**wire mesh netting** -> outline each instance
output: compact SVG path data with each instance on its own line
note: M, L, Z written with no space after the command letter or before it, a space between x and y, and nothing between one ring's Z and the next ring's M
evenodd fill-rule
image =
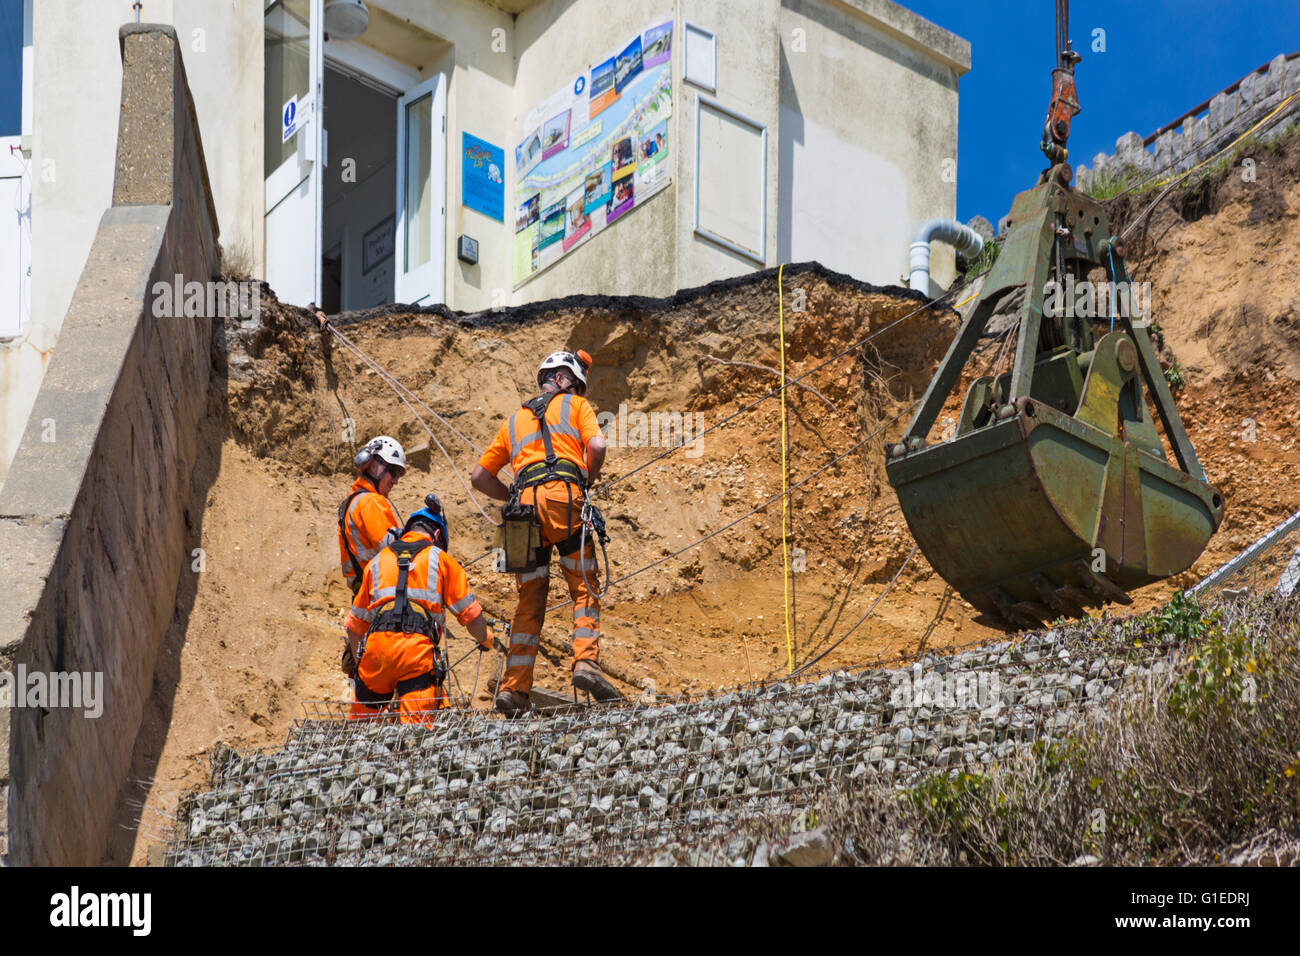
M1203 600L1230 599L1247 595L1256 595L1268 590L1275 590L1284 597L1289 596L1300 583L1300 512L1296 512L1190 590Z
M1090 708L1170 668L1170 646L1138 646L1079 625L942 657L929 655L908 667L834 672L800 683L755 684L707 699L653 699L508 720L464 706L429 714L428 725L346 720L347 703L313 702L278 750L243 752L221 749L212 756L212 790L183 797L165 859L171 865L615 863L645 861L666 848L701 847L732 841L746 822L800 813L836 787L903 787L934 771L985 767L1039 741L1051 741L1069 732Z

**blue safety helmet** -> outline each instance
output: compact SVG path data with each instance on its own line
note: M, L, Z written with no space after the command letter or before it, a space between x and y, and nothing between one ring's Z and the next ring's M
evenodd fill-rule
M439 500L435 494L429 493L425 499L425 507L413 512L406 521L403 529L403 533L410 531L416 522L424 522L442 530L443 540L441 547L445 550L449 548L449 528Z

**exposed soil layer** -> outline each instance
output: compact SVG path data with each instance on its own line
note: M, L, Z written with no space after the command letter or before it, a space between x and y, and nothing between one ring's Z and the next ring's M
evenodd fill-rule
M912 541L883 473L882 443L900 435L907 418L889 423L921 394L958 324L955 312L922 307L915 292L875 288L814 266L793 266L784 270L786 373L799 376L874 332L899 324L812 373L787 394L788 477L791 517L793 629L786 637L780 501L676 557L670 554L781 493L781 404L775 397L742 411L777 385L781 356L775 269L659 300L581 296L495 313L469 315L395 307L336 318L341 331L467 438L468 443L420 410L465 480L502 418L530 396L537 361L556 347L585 348L596 357L589 394L598 411L614 413L606 478L619 480L603 505L612 537L609 556L615 578L664 558L663 563L614 586L602 604L602 660L625 691L696 694L776 675L824 649L867 611L911 551ZM306 313L265 298L261 323L227 330L228 353L208 434L216 475L203 510L204 569L197 575L192 611L175 627L140 765L152 778L134 847L126 838L114 858L140 862L182 790L206 781L205 752L219 741L237 748L280 744L305 700L337 698L344 686L336 665L348 596L337 565L336 508L352 479L351 455L364 438L386 432L406 444L414 465L392 496L403 515L436 490L452 519L452 552L466 562L486 552L492 532L440 449L380 376L317 329ZM1166 351L1185 371L1178 407L1209 478L1227 497L1226 521L1192 570L1135 593L1133 611L1151 608L1211 570L1300 506L1296 428L1300 333L1294 276L1300 263L1300 188L1295 140L1260 157L1252 185L1229 169L1198 199L1176 193L1156 211L1129 255L1138 280L1150 281ZM872 616L821 665L859 664L1000 638L916 554ZM538 686L568 694L567 607L549 615L536 675ZM639 413L668 413L717 430L635 473L666 448L638 425ZM479 561L468 568L474 589L493 616L509 619L514 607L512 580ZM485 707L500 658L485 659L475 687L474 656L456 670L460 685ZM1142 210L1150 196L1118 202L1117 219ZM460 628L453 627L452 660L471 646ZM859 442L861 447L813 478L813 473ZM955 393L939 418L956 416L960 395ZM551 601L566 599L557 573ZM994 360L990 341L975 362Z

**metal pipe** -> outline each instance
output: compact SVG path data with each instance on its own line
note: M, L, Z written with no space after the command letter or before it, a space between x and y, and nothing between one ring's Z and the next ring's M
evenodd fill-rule
M927 221L919 227L910 246L909 286L929 296L930 241L943 241L953 246L970 260L977 257L983 249L983 239L973 230L956 220L935 218Z

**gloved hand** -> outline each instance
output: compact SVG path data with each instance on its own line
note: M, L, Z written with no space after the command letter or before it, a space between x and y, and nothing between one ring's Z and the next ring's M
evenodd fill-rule
M350 678L354 678L357 670L357 663L354 657L349 643L345 641L340 664L342 672Z

